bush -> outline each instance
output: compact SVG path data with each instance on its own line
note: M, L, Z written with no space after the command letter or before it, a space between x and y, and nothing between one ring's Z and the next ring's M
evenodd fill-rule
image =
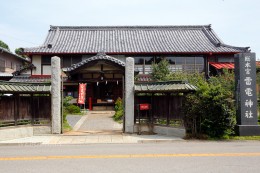
M233 86L226 83L231 81L224 82L225 80L214 78L213 79L203 83L203 82L198 85L198 89L195 94L189 94L186 98L184 106L184 121L187 132L191 134L191 136L196 137L206 135L211 138L222 138L226 136L230 135L234 133L234 127L236 123L235 109L233 99L233 92L229 90Z
M122 120L123 114L123 110L122 109L117 111L116 110L114 117L113 115L113 119L116 121L118 121Z
M66 96L63 100L63 106L65 107L67 107L72 104L69 102L74 98L71 96Z
M122 120L124 113L123 107L122 100L121 98L118 98L115 103L115 116L114 114L113 118L115 121L119 121Z
M70 104L72 105L67 106L66 109L68 112L68 113L72 113L70 114L75 113L80 113L80 108L77 106Z

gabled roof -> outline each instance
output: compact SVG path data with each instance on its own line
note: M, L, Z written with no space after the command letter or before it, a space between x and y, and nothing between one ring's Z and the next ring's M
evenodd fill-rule
M77 69L85 65L86 64L87 64L94 61L103 60L112 62L120 66L121 67L125 67L125 62L121 61L120 60L115 58L111 56L109 56L104 53L100 53L102 52L98 53L97 55L84 60L76 64L74 64L70 67L63 68L62 70L65 72L69 72Z
M224 44L218 37L213 30L210 25L197 25L195 26L51 26L45 41L42 46L30 48L24 48L24 53L29 54L62 54L70 53L91 54L95 54L102 51L108 54L121 54L164 53L207 53L211 52L226 53L235 53L248 51L248 47L236 47Z
M161 93L186 92L191 92L196 90L197 88L194 86L184 81L168 81L166 82L155 82L145 83L135 84L134 89L135 93Z

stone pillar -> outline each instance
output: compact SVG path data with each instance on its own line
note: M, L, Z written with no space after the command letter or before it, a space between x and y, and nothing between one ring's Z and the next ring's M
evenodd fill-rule
M125 132L128 133L133 133L134 131L134 59L130 57L128 57L127 59L126 57L125 75Z
M60 58L56 56L51 58L51 100L52 100L51 104L52 122L52 134L60 134L61 132L61 73L60 62Z

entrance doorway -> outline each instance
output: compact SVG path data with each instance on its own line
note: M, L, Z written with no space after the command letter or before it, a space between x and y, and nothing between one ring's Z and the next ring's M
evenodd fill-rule
M68 68L64 68L63 71L68 75L68 80L64 84L64 95L66 96L70 94L76 100L78 96L79 83L86 83L87 85L86 91L85 108L89 110L85 120L81 124L77 131L84 134L99 133L122 133L123 129L123 124L116 123L112 118L114 114L114 109L116 100L120 97L123 101L124 93L124 85L125 63L113 57L102 54L100 54L85 60ZM75 105L77 102L75 100Z
M114 110L115 103L118 98L122 98L123 96L122 81L115 81L111 82L105 81L107 82L102 82L90 83L89 85L90 89L89 93L90 94L86 93L88 105L89 107L89 98L92 98L92 106L91 110L97 111L100 110L104 111L107 110ZM92 88L92 92L91 90Z

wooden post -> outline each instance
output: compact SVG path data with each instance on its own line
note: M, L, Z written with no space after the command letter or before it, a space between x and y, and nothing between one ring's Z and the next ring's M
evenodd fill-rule
M14 116L15 126L17 126L18 125L17 120L19 116L19 105L20 103L19 94L15 94L15 102L14 100L15 104L15 109Z
M33 99L33 94L30 94L30 99L31 113L31 124L34 125L34 112Z
M171 107L170 102L170 94L167 93L168 107L167 120L167 126L169 126L170 122L170 112L171 114L170 109L170 105Z

